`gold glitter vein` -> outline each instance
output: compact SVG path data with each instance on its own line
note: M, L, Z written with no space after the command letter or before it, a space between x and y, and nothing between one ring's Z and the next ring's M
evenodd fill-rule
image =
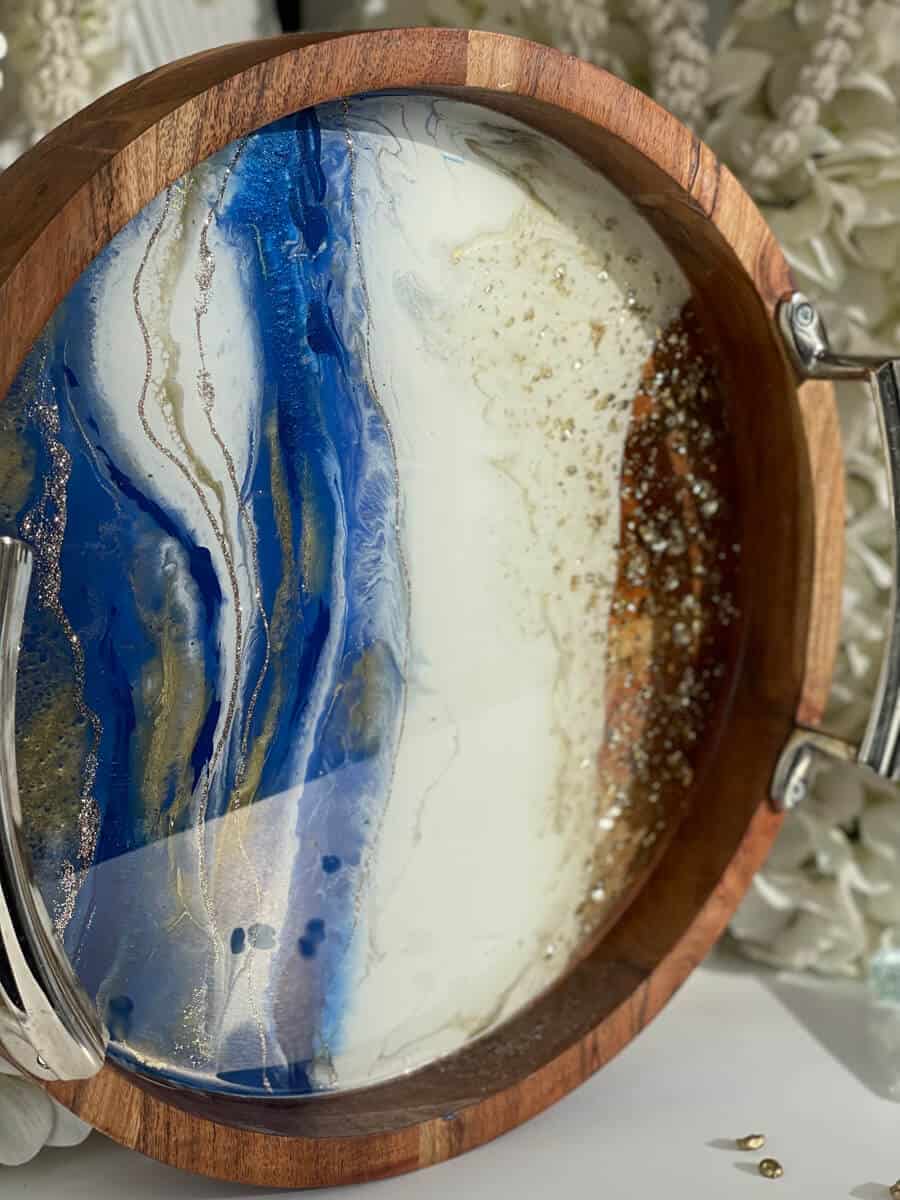
M254 595L264 638L264 659L247 710L242 734L238 784L245 775L249 736L259 698L270 664L270 634L269 621L263 601L256 529L244 499L233 457L222 437L214 418L216 399L215 387L207 363L201 324L208 311L216 267L215 256L209 245L209 230L222 204L228 183L247 145L246 138L240 145L224 173L216 199L207 212L201 229L199 250L200 264L196 278L200 298L195 306L195 330L201 366L198 378L198 388L208 426L224 460L241 521L245 529L250 547Z
M99 812L94 793L103 727L101 719L85 702L85 657L83 647L61 603L60 595L62 583L61 556L68 518L68 488L72 464L71 455L60 440L60 419L58 405L47 397L46 350L38 366L40 382L30 412L39 429L44 448L50 460L50 470L44 475L41 498L21 522L21 533L34 550L37 602L55 617L62 629L70 648L75 680L74 701L77 714L90 729L90 745L83 765L78 817L79 837L77 865L68 860L63 865L60 883L62 895L56 906L53 919L56 933L61 938L71 920L81 885L93 859L99 830Z
M162 212L150 236L132 285L133 310L143 339L145 354L145 372L138 403L138 416L145 435L155 449L173 465L189 484L199 501L224 559L235 609L235 666L223 730L207 765L201 790L196 828L199 884L207 918L214 959L218 964L222 953L214 902L209 890L205 840L206 817L213 776L230 734L236 711L243 643L243 610L241 605L238 581L231 549L201 487L186 464L168 447L164 445L153 431L146 414L147 401L153 378L154 353L149 330L141 304L141 286L145 270L168 217L174 189L168 187Z
M221 435L214 418L216 391L207 362L202 329L203 320L208 313L216 266L215 256L209 244L209 230L222 204L229 180L247 145L244 138L225 170L217 196L207 212L202 225L199 243L200 264L196 276L199 297L195 306L195 331L200 363L198 389L209 430L223 457L242 525L245 529L251 552L252 581L257 614L263 629L264 657L246 712L241 738L240 755L236 781L239 789L246 775L249 738L255 712L270 664L271 649L269 621L263 599L256 528L244 500L233 456ZM272 1091L266 1074L268 1054L265 1031L256 991L253 967L255 947L250 945L247 963L248 997L260 1044L263 1090ZM242 817L237 814L235 829L239 850L253 881L257 905L257 919L262 920L263 896L259 875L246 847L241 826ZM239 809L242 797L237 789L233 798ZM240 670L239 661L236 665L236 681Z

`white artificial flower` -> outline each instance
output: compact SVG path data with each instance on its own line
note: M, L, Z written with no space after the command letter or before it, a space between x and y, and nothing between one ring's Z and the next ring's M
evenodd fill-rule
M30 140L35 140L88 104L102 89L122 50L119 38L120 26L124 5L116 0L15 0L9 6L7 15L10 56L15 65L20 84L19 107L28 124Z
M833 341L848 352L898 354L900 345L900 6L876 1L861 12L855 0L753 0L740 6L725 37L725 50L715 57L709 98L712 118L704 134L753 192L786 253L799 286L813 296L825 316ZM812 806L787 816L783 836L733 925L733 933L751 956L778 965L842 974L864 974L870 955L887 939L900 940L900 861L897 857L900 802L893 789L861 782L845 770L820 780ZM870 397L858 384L840 388L847 485L847 552L843 628L829 721L838 734L859 740L877 687L894 570L883 451Z
M82 1143L90 1134L92 1128L75 1117L50 1097L41 1086L18 1075L10 1066L0 1059L0 1166L18 1166L30 1161L44 1146L69 1147Z

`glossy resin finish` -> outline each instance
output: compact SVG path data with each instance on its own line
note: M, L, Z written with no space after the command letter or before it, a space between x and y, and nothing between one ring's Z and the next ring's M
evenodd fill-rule
M657 334L682 311L689 288L662 244L621 195L569 152L512 121L459 102L398 93L302 112L229 147L158 197L103 252L57 312L0 413L0 521L36 547L36 573L19 694L19 760L28 829L40 884L80 976L106 1017L120 1061L185 1086L268 1095L353 1087L397 1075L455 1049L514 1013L558 979L592 926L590 907L615 899L597 877L597 846L615 833L616 816L600 815L609 621L620 533L620 476L633 403Z

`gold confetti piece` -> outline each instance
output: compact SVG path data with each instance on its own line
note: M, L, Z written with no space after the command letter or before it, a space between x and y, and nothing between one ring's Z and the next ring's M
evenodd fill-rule
M744 1151L757 1151L762 1149L765 1145L766 1139L764 1134L755 1133L737 1139L736 1144L738 1149Z
M777 1161L770 1158L765 1158L759 1164L759 1173L764 1177L768 1179L777 1179L782 1177L784 1173L782 1165Z

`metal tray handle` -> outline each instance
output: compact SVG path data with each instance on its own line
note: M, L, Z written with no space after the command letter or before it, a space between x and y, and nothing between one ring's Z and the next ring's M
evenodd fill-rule
M900 495L900 360L839 355L831 351L823 319L809 299L799 291L780 303L778 317L780 328L795 368L803 379L852 380L867 381L871 387L887 460L888 491L894 534L894 570L885 653L872 709L861 743L857 746L817 730L799 728L790 739L773 776L771 800L778 809L793 807L803 799L816 772L830 762L855 763L885 780L900 780L900 607L898 603L897 571L900 566L900 524L898 520L898 499Z
M20 639L32 567L32 554L22 542L0 537L0 1054L22 1071L43 1081L84 1079L95 1075L103 1065L108 1036L91 1002L80 987L63 948L53 930L45 905L32 879L21 831L22 815L18 792L15 750L15 693Z

